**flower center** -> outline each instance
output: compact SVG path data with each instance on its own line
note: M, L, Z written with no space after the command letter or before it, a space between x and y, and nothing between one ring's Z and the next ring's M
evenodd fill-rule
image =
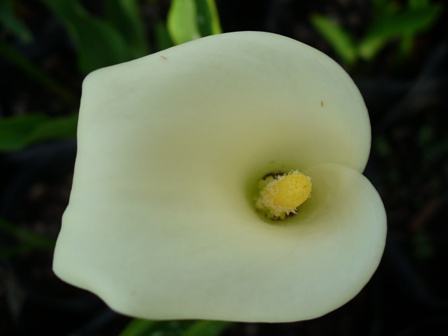
M297 214L297 208L309 198L311 193L312 188L311 179L307 176L296 170L287 174L273 175L269 175L258 182L259 194L256 200L256 208L260 211L267 217L275 220L280 219L284 219L289 215Z

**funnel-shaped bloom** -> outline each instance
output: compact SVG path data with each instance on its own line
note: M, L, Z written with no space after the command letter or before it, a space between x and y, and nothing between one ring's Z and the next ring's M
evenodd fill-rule
M363 100L351 79L336 63L318 51L291 39L268 33L242 32L206 37L130 62L95 71L84 82L79 123L79 144L72 193L55 251L54 270L65 281L95 293L114 309L125 314L149 319L204 319L279 322L302 320L320 316L342 305L355 296L368 281L379 263L385 243L386 221L383 205L376 191L362 173L370 151L370 124ZM296 170L310 179L313 188L302 175L289 178L274 187L271 199L285 207L284 216L273 210L270 218L258 210L260 181L268 175L273 179ZM288 192L290 182L299 186ZM279 197L274 190L286 190ZM298 199L291 203L288 195Z

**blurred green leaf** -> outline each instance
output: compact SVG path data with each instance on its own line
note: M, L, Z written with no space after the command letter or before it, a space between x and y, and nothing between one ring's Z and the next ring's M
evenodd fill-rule
M341 27L334 23L328 18L321 15L316 14L311 17L311 21L313 25L332 47L338 55L346 64L351 65L355 63L357 59L356 46L354 41L351 35Z
M138 319L133 319L128 325L120 334L119 336L217 336L221 334L224 329L228 327L231 323L227 322L213 321L158 321L160 322Z
M33 37L31 33L21 20L17 18L14 9L14 5L12 0L2 0L0 3L0 23L8 30L17 37L20 41L24 43L28 43L32 41Z
M396 39L401 37L412 36L430 27L436 20L440 12L440 6L431 6L431 7L412 9L376 18L372 23L366 35L361 41L359 45L359 54L365 59L370 59L374 57L386 43L393 39Z
M147 336L151 330L152 328L157 322L139 319L133 319L120 334L119 336Z
M67 30L76 47L79 59L79 67L81 72L87 73L99 68L123 62L131 59L131 52L128 47L124 38L116 28L106 21L102 19L94 17L89 13L75 0L40 0L50 8Z
M408 3L409 7L412 8L424 8L430 6L431 6L429 0L409 0Z
M179 44L183 43L202 37L214 34L218 34L222 32L220 25L219 16L214 0L173 0L168 15L168 21L167 23L168 31L174 43Z
M0 151L13 151L22 149L30 145L47 140L51 140L75 138L77 126L77 115L72 115L63 117L51 118L41 114L32 114L23 116L4 119L0 119Z
M373 8L372 21L363 37L355 41L351 35L340 27L332 22L330 19L320 15L315 15L310 19L316 29L327 41L342 60L349 65L353 64L361 58L368 61L373 59L385 46L385 45L393 40L399 41L399 52L401 57L407 57L412 50L413 43L415 35L431 27L440 15L442 8L441 4L433 4L428 0L410 0L404 5L398 1L380 0L371 0L372 10Z
M175 44L179 44L183 43L199 38L200 34L198 28L196 16L196 5L194 0L173 0L170 9L169 9L167 25L170 35Z
M0 219L0 232L8 234L15 237L16 239L20 241L19 245L4 247L0 249L0 260L12 257L17 254L28 252L35 250L44 249L53 249L55 245L55 240L50 238L45 237L35 233L33 231L23 228L17 226L4 220Z
M197 11L197 23L199 31L201 36L206 36L223 33L221 28L218 12L214 0L195 0Z
M28 245L37 248L50 248L54 247L55 241L54 239L47 238L33 232L33 231L23 228L17 226L5 220L0 219L0 231L11 235L22 241L26 245Z
M400 8L399 4L395 1L387 0L370 0L371 3L373 8L372 7L373 13L371 14L375 17L382 17L382 16L397 12Z
M129 323L127 327L121 332L119 336L181 336L185 331L188 327L194 323L194 321L152 321L139 319L135 319Z
M125 37L129 47L132 57L136 58L147 55L149 52L148 44L143 23L139 11L138 0L104 0L105 8L108 21L114 24L114 25L121 33Z
M174 44L172 40L168 31L167 26L163 21L156 21L154 28L155 28L155 35L156 45L157 51L163 50L172 47Z
M186 331L182 336L217 336L221 334L231 323L227 322L215 321L197 321L189 327Z

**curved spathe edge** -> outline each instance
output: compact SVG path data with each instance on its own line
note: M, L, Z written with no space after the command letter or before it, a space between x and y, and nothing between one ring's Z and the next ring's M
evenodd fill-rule
M70 228L78 232L62 232L55 260L55 272L62 278L75 285L92 291L100 296L115 310L128 315L151 319L202 319L250 322L287 322L310 319L324 315L349 301L364 287L378 266L384 247L386 231L386 220L384 208L378 195L366 178L351 169L335 165L322 165L307 168L307 174L314 176L316 192L295 218L296 225L276 226L264 224L250 210L218 217L202 213L205 223L185 230L180 220L176 228L169 226L146 231L141 224L139 232L130 232L121 227L120 212L111 213L102 219L103 229L109 227L110 237L87 235L85 229ZM83 220L69 212L67 221ZM160 235L170 235L169 241L160 242ZM139 237L143 239L148 248L143 250ZM220 222L210 227L209 219ZM173 229L179 230L178 237L173 237ZM230 190L227 197L232 197L236 191ZM239 217L244 222L231 224ZM138 217L143 218L148 214L140 213ZM79 242L84 237L81 248Z

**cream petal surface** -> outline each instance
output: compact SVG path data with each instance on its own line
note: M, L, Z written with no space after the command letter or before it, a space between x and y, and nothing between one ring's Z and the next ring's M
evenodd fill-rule
M205 193L202 189L197 190L196 201L203 204L190 203L195 212L185 207L175 208L170 212L155 214L155 207L142 200L122 199L96 204L90 199L69 208L64 216L64 226L58 242L54 267L57 274L63 279L77 286L93 291L114 309L125 314L151 319L176 319L191 318L238 321L283 322L303 320L320 316L342 305L355 296L368 281L378 265L383 251L386 231L384 210L380 198L367 179L352 169L337 165L319 165L308 169L306 173L313 176L314 192L312 198L299 208L299 213L280 226L264 223L242 197L241 188L235 185L224 187L213 184Z
M104 151L104 147L115 147L116 155L121 155L120 151L128 152L128 146L134 151L124 156L123 161L133 153L147 156L157 154L152 149L173 154L177 150L176 162L181 165L186 155L201 160L217 160L219 164L240 164L236 169L242 173L251 174L254 169L273 161L280 168L284 161L293 157L299 167L325 162L339 163L363 172L370 150L370 124L367 111L359 91L345 71L326 55L297 41L278 35L256 32L242 32L211 36L181 45L147 57L94 72L85 80L83 93L80 122L80 147L97 145L93 150Z
M370 146L370 125L363 101L352 81L338 65L320 52L288 38L266 33L247 32L217 35L192 42L134 61L94 72L84 82L78 131L78 151L73 188L55 253L54 270L65 281L98 294L113 308L125 314L153 319L193 318L244 321L285 322L317 317L336 308L354 296L368 280L378 264L384 244L385 216L381 201L370 183L360 174L366 163ZM313 194L287 226L274 226L261 219L254 209L252 200L257 181L267 172L300 169L312 177Z

